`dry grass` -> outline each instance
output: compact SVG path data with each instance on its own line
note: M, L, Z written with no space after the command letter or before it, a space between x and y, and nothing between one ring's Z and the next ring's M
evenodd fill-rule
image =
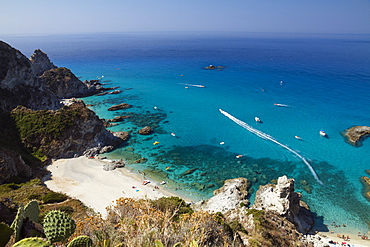
M73 237L80 235L87 235L92 238L95 246L114 246L118 244L123 244L123 246L149 246L147 247L155 246L155 240L159 240L166 246L172 246L179 242L188 247L194 239L200 246L242 246L239 241L234 235L230 227L226 227L220 223L219 217L206 212L186 213L178 216L178 210L174 210L162 211L153 206L153 202L149 200L141 200L137 201L129 198L121 198L116 201L116 205L109 207L107 219L102 219L100 215L96 215L77 221L77 228Z

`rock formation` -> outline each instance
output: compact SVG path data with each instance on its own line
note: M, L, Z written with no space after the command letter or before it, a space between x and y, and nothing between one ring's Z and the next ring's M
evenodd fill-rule
M244 178L237 178L231 179L225 181L222 187L214 191L214 196L203 203L196 206L201 210L213 212L219 212L224 213L231 210L241 207L241 205L248 205L249 203L248 198L247 200L248 195L248 191L250 186L250 182Z
M298 230L303 233L307 233L312 229L314 222L310 212L307 208L307 205L300 201L301 197L301 194L294 192L294 179L289 179L285 176L279 178L276 185L270 184L260 187L256 194L255 202L253 206L256 209L275 212L289 220L291 222L295 224Z
M121 103L121 104L110 106L112 107L108 108L108 111L114 111L122 109L127 109L133 107L129 104L125 103Z
M366 199L370 201L370 178L366 176L363 176L360 178L363 185L363 194Z
M153 131L153 129L151 127L147 126L146 126L142 128L137 132L141 135L148 135L152 133Z
M0 184L7 182L12 178L17 177L30 178L33 174L30 167L27 165L25 163L21 156L17 153L13 151L0 147Z
M38 150L43 154L50 158L68 158L81 155L87 150L94 149L98 154L106 146L114 147L120 144L123 138L128 138L128 134L118 133L116 137L112 132L105 129L103 121L97 117L95 113L86 107L84 103L76 100L73 104L64 107L56 111L40 112L34 112L24 107L18 107L12 111L12 115L16 120L18 116L30 115L29 119L35 119L34 115L39 114L41 119L45 119L45 121L40 123L40 120L36 123L46 127L42 133L35 134L31 133L27 136L22 137L30 148ZM55 119L66 124L54 126L48 122L48 119ZM23 123L18 124L23 126Z
M40 81L34 72L31 63L29 59L25 57L22 53L4 42L0 41L0 110L6 111L10 111L18 105L22 105L34 110L45 109L56 109L60 107L59 100L49 89L45 84Z
M32 63L32 68L34 72L37 76L41 76L44 72L48 70L57 68L57 66L56 66L51 62L46 53L42 52L40 49L36 49L38 50L35 50L33 55L30 57L31 65Z
M368 136L370 135L370 127L364 126L355 126L351 128L347 130L346 129L345 136L350 144L357 147L361 146L362 144L361 142Z
M256 195L255 203L252 207L248 208L248 191L250 188L250 183L247 179L243 178L230 179L225 181L224 186L214 192L214 196L206 201L194 204L192 208L197 211L220 212L227 224L231 225L239 230L237 231L245 246L311 246L307 244L316 241L306 239L301 233L307 233L313 225L313 221L310 212L300 206L300 195L294 192L294 180L283 176L278 179L278 184L261 186Z

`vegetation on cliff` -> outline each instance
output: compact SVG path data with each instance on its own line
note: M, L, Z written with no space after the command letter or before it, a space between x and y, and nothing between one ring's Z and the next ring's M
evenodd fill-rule
M74 121L78 118L80 113L79 109L73 109L67 106L65 106L57 111L43 110L33 111L24 107L20 106L11 111L11 116L17 128L20 138L27 148L31 151L34 156L44 160L46 159L45 152L46 150L53 140L57 140L61 136L63 132L74 125Z

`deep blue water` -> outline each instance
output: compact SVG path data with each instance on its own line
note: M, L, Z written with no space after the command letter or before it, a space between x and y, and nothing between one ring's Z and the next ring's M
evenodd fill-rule
M133 160L144 157L149 160L143 164L129 164L130 168L143 172L153 179L168 181L167 186L195 199L209 198L214 190L222 185L224 180L237 177L246 177L254 182L252 191L284 174L296 180L296 190L302 193L303 199L317 216L317 220L329 225L333 221L347 225L347 231L366 232L370 221L370 204L362 195L361 176L366 176L365 169L370 169L370 140L366 139L361 147L354 147L345 142L341 134L344 130L355 125L370 126L370 35L315 35L228 33L122 33L118 34L102 34L25 37L8 36L3 39L29 57L37 47L45 51L57 66L70 68L75 74L83 79L96 79L100 77L110 86L120 86L121 94L89 97L83 100L102 118L110 119L117 115L129 115L133 117L111 128L113 131L122 130L132 132L132 138L129 144L106 155L110 158L122 158ZM219 112L220 108L252 127L252 132L238 125ZM107 112L109 106L123 102L130 103L134 108L117 112ZM135 133L144 125L155 127L155 134L148 136L140 136ZM317 181L304 161L308 161L324 185ZM207 70L202 68L211 64L223 66L223 70ZM323 138L318 134L321 129L327 133L329 138ZM290 107L276 107L274 103L286 104ZM205 85L204 89L184 84ZM252 134L253 130L261 131L263 136ZM257 115L263 123L254 122ZM264 135L268 135L277 142L266 139ZM192 169L192 174L183 173ZM295 139L296 134L303 140ZM159 144L153 145L156 140Z

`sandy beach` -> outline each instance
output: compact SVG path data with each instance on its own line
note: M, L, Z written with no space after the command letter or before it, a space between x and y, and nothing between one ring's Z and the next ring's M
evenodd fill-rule
M45 177L44 182L48 188L56 192L64 193L71 197L81 200L85 205L90 207L95 211L101 213L104 217L106 214L106 207L114 204L115 200L122 197L126 197L138 199L144 198L155 199L165 196L180 196L166 189L166 185L162 185L158 183L151 182L143 186L144 177L135 174L124 168L118 168L112 171L107 171L103 170L104 163L111 161L96 159L90 159L86 157L77 157L79 158L64 159L56 160L46 168L51 172L51 176Z
M341 231L337 231L339 232L332 232L334 233L326 232L319 232L318 234L322 236L325 239L330 239L333 241L339 243L337 244L332 244L329 246L344 246L363 247L370 247L370 240L365 240L361 238L362 237L355 234L349 234L345 232ZM345 236L349 236L350 239L348 240L343 240L345 239L338 237L343 235ZM342 243L346 243L348 245L341 245Z

